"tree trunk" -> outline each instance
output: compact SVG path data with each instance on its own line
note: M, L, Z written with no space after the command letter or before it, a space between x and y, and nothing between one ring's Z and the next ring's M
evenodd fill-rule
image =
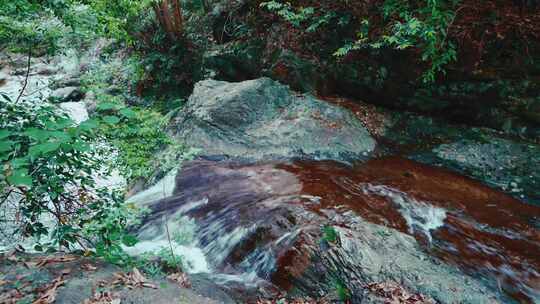
M181 8L180 0L172 0L173 2L174 11L175 27L175 33L178 39L181 39L183 35L183 20Z
M174 33L175 32L173 22L170 13L169 1L167 0L163 0L161 3L161 9L163 16L163 21L165 26L165 30L172 42L176 40Z

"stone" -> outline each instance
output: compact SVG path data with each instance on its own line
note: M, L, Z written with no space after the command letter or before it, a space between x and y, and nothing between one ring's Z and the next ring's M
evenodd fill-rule
M0 70L0 87L4 85L7 81L7 80L9 77L8 72L7 74L4 70Z
M51 64L44 63L40 63L32 67L32 72L36 74L46 76L50 76L55 74L58 73L59 69L58 67Z
M57 89L52 92L49 98L51 101L59 103L71 101L77 101L81 100L84 96L84 95L83 91L82 93L79 87L71 86L70 87L66 87Z
M81 84L80 77L79 77L75 75L71 75L71 76L62 77L61 79L55 81L50 85L51 89L55 90L66 87L79 87Z
M202 149L203 155L220 155L251 159L274 159L293 158L330 159L345 162L367 158L363 154L373 152L376 143L362 123L348 110L325 102L308 95L302 95L292 92L288 87L268 78L260 78L237 83L211 80L200 81L196 86L184 109L173 121L172 129L177 138L189 146Z
M0 263L0 268L4 280L0 288L0 294L6 296L6 291L18 289L19 284L24 282L25 289L18 295L25 296L25 301L37 296L37 291L33 295L31 290L43 288L50 284L54 279L59 277L58 273L64 273L62 286L57 289L54 303L63 304L84 303L91 298L96 291L107 291L121 301L118 303L151 304L188 303L199 304L236 303L223 292L219 292L220 288L214 284L197 280L192 281L192 289L183 288L176 282L166 279L164 275L152 277L144 273L144 268L139 269L147 281L158 288L137 287L132 289L123 284L112 283L117 279L116 274L133 271L105 263L99 260L76 256L72 256L64 262L47 263L39 267L28 267L25 261L36 263L48 258L64 256L59 254L52 256L45 256L38 254L27 254L16 262L7 262L5 256Z
M97 108L97 100L96 95L93 91L89 91L85 96L83 100L84 103L89 114L91 114L95 112Z
M515 190L518 186L515 180L522 180L518 187L523 191L528 202L540 205L540 146L529 142L522 142L486 134L482 139L463 139L435 147L433 151L438 161L448 167L452 168L478 179L495 188L507 190L511 193L520 193Z

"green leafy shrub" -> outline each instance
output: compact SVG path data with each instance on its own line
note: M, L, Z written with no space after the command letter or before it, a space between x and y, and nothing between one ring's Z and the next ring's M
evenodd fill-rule
M386 48L401 50L414 49L419 50L419 59L427 63L428 66L421 79L426 83L433 83L437 75L445 72L445 67L451 62L457 60L457 52L455 44L448 37L447 31L455 17L455 13L459 0L428 0L420 1L398 0L386 0L376 8L380 11L376 13L367 10L360 20L355 40L349 42L334 52L335 57L343 57L353 51L366 49L375 50ZM261 3L261 7L273 12L294 26L302 29L307 32L315 32L323 25L334 23L341 26L349 24L354 4L346 2L343 4L347 10L337 8L333 11L326 11L320 6L317 10L314 6L306 7L293 7L290 3L274 0Z
M0 103L0 186L1 202L4 208L16 208L17 218L15 222L22 236L35 238L36 243L35 250L83 249L118 262L122 255L121 244L132 246L135 240L126 234L126 228L136 222L137 209L124 204L122 195L113 189L101 188L96 185L95 179L103 170L102 159L93 145L97 138L95 130L101 122L94 120L88 120L77 126L66 116L58 113L57 109L47 104L35 100L15 102L3 94Z
M96 36L97 19L90 8L75 1L66 0L44 1L39 2L27 0L0 0L0 44L15 52L27 52L30 48L35 55L54 54L68 44L71 47L87 45Z
M158 112L138 107L128 107L110 95L107 101L103 101L98 104L97 111L102 120L100 131L118 150L118 155L115 161L123 176L127 178L130 183L140 178L147 180L153 177L158 167L166 171L178 166L184 156L188 151L182 145L176 144L172 138L164 131L167 124L167 119ZM169 154L159 158L160 153L164 148L169 148Z

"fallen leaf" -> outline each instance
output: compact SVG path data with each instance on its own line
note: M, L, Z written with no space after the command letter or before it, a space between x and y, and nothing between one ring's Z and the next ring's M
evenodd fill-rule
M24 296L21 292L15 289L8 291L0 294L0 303L3 304L8 304L17 303L19 299L23 298Z
M46 257L40 260L36 266L41 267L42 267L50 263L62 263L69 262L73 261L77 259L77 257L68 255L63 255L65 256L60 256Z
M167 278L176 282L179 283L180 286L184 288L191 288L192 286L190 281L188 277L185 273L174 273L168 276L167 277Z
M88 263L86 264L84 264L80 267L84 270L89 271L93 271L97 270L97 267L94 266Z
M83 304L119 304L122 302L121 301L117 294L113 294L113 293L106 291L102 291L104 292L98 292L93 295L92 298L88 299L83 302Z
M113 281L113 285L124 285L130 289L138 287L138 288L143 287L157 289L157 286L147 281L146 279L140 272L137 268L133 268L132 272L127 274L123 273L115 273L114 275L116 279Z
M402 286L396 283L387 281L388 282L384 282L372 283L367 285L367 289L381 297L385 299L385 303L394 304L394 303L399 304L403 303L410 304L432 304L436 302L432 299L427 297L419 293L414 294L409 292Z
M29 261L25 261L24 263L23 261L23 264L26 268L30 269L36 267L38 263L39 262Z
M42 292L38 299L31 303L34 304L48 304L52 303L56 300L57 288L64 284L65 281L63 280L62 276L57 277L53 282L46 287L44 292Z

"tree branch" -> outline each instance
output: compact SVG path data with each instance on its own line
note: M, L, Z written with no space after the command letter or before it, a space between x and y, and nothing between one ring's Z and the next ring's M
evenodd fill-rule
M18 103L24 92L27 86L30 72L31 62L31 53L32 47L29 47L28 55L27 68L24 84L15 102L16 103Z

